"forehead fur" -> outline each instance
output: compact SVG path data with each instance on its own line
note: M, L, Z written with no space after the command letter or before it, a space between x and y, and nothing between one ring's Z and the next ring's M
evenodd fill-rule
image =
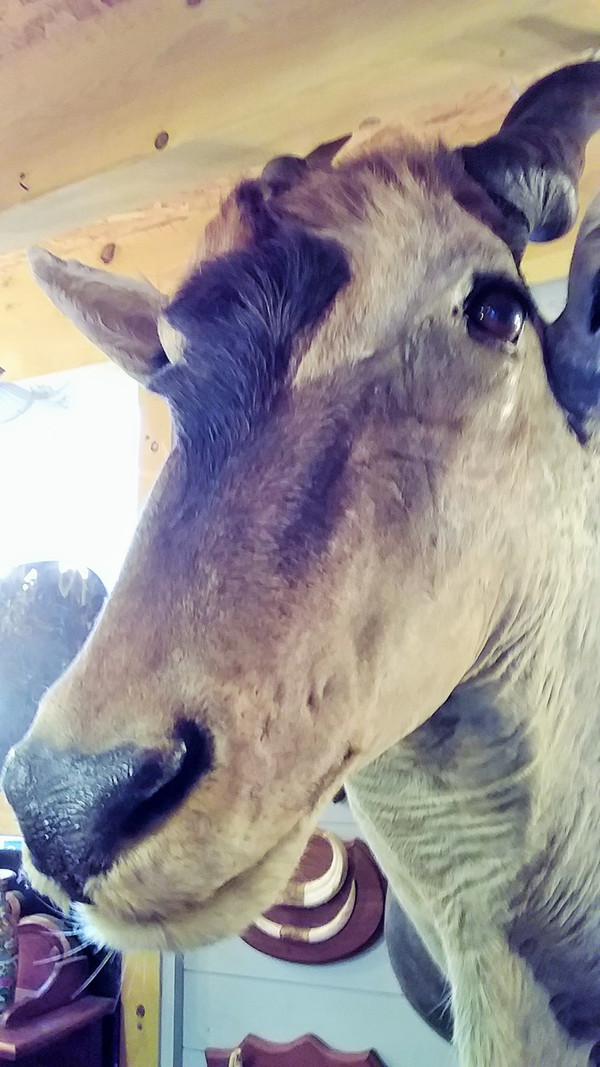
M259 182L244 182L232 192L206 230L203 262L188 277L163 315L183 339L184 362L167 366L153 381L153 388L169 399L181 437L199 447L204 470L213 475L270 409L279 390L290 377L293 350L301 356L335 297L353 275L354 285L328 328L318 333L328 353L325 359L344 358L349 338L365 320L360 304L376 307L383 321L394 309L385 307L387 297L371 268L374 259L385 260L378 242L386 240L388 259L401 254L400 233L403 227L407 246L421 236L422 225L428 223L442 234L450 201L497 232L500 228L493 204L465 172L459 159L439 145L424 149L405 139L334 168L316 170L282 195L270 199Z
M348 263L341 247L294 224L277 219L268 208L256 183L243 183L234 194L235 205L246 221L241 245L207 262L190 274L163 314L168 324L182 339L182 361L168 366L156 376L151 386L170 401L179 434L196 450L205 473L213 475L269 409L288 372L295 338L314 327L349 276Z
M295 218L320 231L346 232L366 217L381 185L389 184L406 189L417 184L432 200L448 191L458 204L505 240L509 238L504 216L482 187L469 176L460 157L440 143L424 145L397 129L385 128L359 149L359 154L344 161L339 166L307 171L302 180L271 202L272 211L280 216ZM244 204L239 202L239 186L222 204L219 214L208 225L203 238L202 259L209 259L235 249L249 247L252 241L252 227Z
M439 203L448 197L507 243L509 232L504 216L482 187L469 176L460 157L440 143L425 146L401 134L388 132L386 142L369 148L356 158L348 160L335 169L310 173L306 180L281 197L280 209L283 213L302 220L322 232L351 232L379 206L383 187L390 186L401 192L408 204L418 202L421 209L435 216Z

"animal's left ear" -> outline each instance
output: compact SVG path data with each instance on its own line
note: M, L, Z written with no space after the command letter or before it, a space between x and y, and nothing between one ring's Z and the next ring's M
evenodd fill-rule
M567 303L561 315L547 330L547 347L546 360L550 382L556 397L567 413L571 424L582 442L600 451L600 193L591 203L584 217L577 238L570 267Z
M60 311L64 313L83 334L130 375L143 384L147 384L154 374L166 364L167 360L159 338L157 322L166 298L149 283L89 267L75 260L64 260L37 246L29 251L29 262L36 281Z

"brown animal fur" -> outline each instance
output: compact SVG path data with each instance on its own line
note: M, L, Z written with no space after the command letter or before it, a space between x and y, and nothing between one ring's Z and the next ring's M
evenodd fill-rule
M88 880L82 913L93 936L119 947L183 948L240 931L281 890L324 806L343 783L394 888L452 983L457 1042L463 1067L584 1067L592 1043L570 1040L549 1009L549 995L508 940L507 930L527 897L526 873L536 861L546 870L548 891L560 896L565 886L547 858L550 841L568 842L573 906L585 909L589 861L600 845L600 826L588 803L597 793L597 699L600 688L595 619L600 588L597 461L578 444L548 386L538 320L533 315L514 344L472 333L464 310L477 276L497 276L516 288L522 284L497 209L445 148L396 144L330 170L317 170L264 209L279 224L334 241L344 252L352 275L322 318L295 337L286 380L268 411L236 446L213 481L199 478L181 439L158 481L106 610L83 653L42 702L30 742L95 754L125 743L166 752L180 717L198 721L214 743L214 764L167 821L123 846L111 867ZM490 708L502 737L523 736L512 764L508 742L494 750L485 732L466 731L461 758L438 761L422 728L455 691ZM240 193L233 193L206 234L207 257L253 248L256 221ZM316 545L305 503L319 459L327 447L334 450L319 513L320 539ZM30 875L43 889L58 890L29 864ZM184 337L177 346L178 361L193 359ZM85 316L72 265L77 316ZM564 670L577 657L578 676ZM93 314L104 315L101 292Z

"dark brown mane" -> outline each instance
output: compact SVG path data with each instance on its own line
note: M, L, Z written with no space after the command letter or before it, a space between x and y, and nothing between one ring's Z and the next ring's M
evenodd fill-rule
M214 474L230 452L244 440L249 430L269 408L287 373L294 339L300 333L316 325L340 288L349 280L349 268L343 250L336 243L315 236L291 224L280 222L264 209L252 247L232 251L202 265L186 281L164 312L168 323L188 339L182 363L168 365L154 377L151 388L169 400L179 433L199 452L205 472ZM246 194L248 182L237 191L238 198Z

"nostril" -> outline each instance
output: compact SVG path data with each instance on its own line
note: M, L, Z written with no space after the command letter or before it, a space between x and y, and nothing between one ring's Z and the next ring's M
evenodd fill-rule
M169 755L160 759L151 757L137 771L131 784L132 790L130 797L139 797L136 804L129 804L127 812L121 817L119 827L122 838L129 839L144 834L156 823L165 818L177 808L196 783L211 767L213 755L212 740L208 732L193 720L179 720L173 734L177 744Z
M145 833L176 809L201 776L211 768L213 754L213 742L210 734L194 721L181 719L176 725L170 750L139 749L129 745L92 754L56 750L29 738L13 750L6 764L3 782L6 794L18 817L23 835L36 868L62 886L72 899L85 900L84 888L88 879L109 869L122 846Z

